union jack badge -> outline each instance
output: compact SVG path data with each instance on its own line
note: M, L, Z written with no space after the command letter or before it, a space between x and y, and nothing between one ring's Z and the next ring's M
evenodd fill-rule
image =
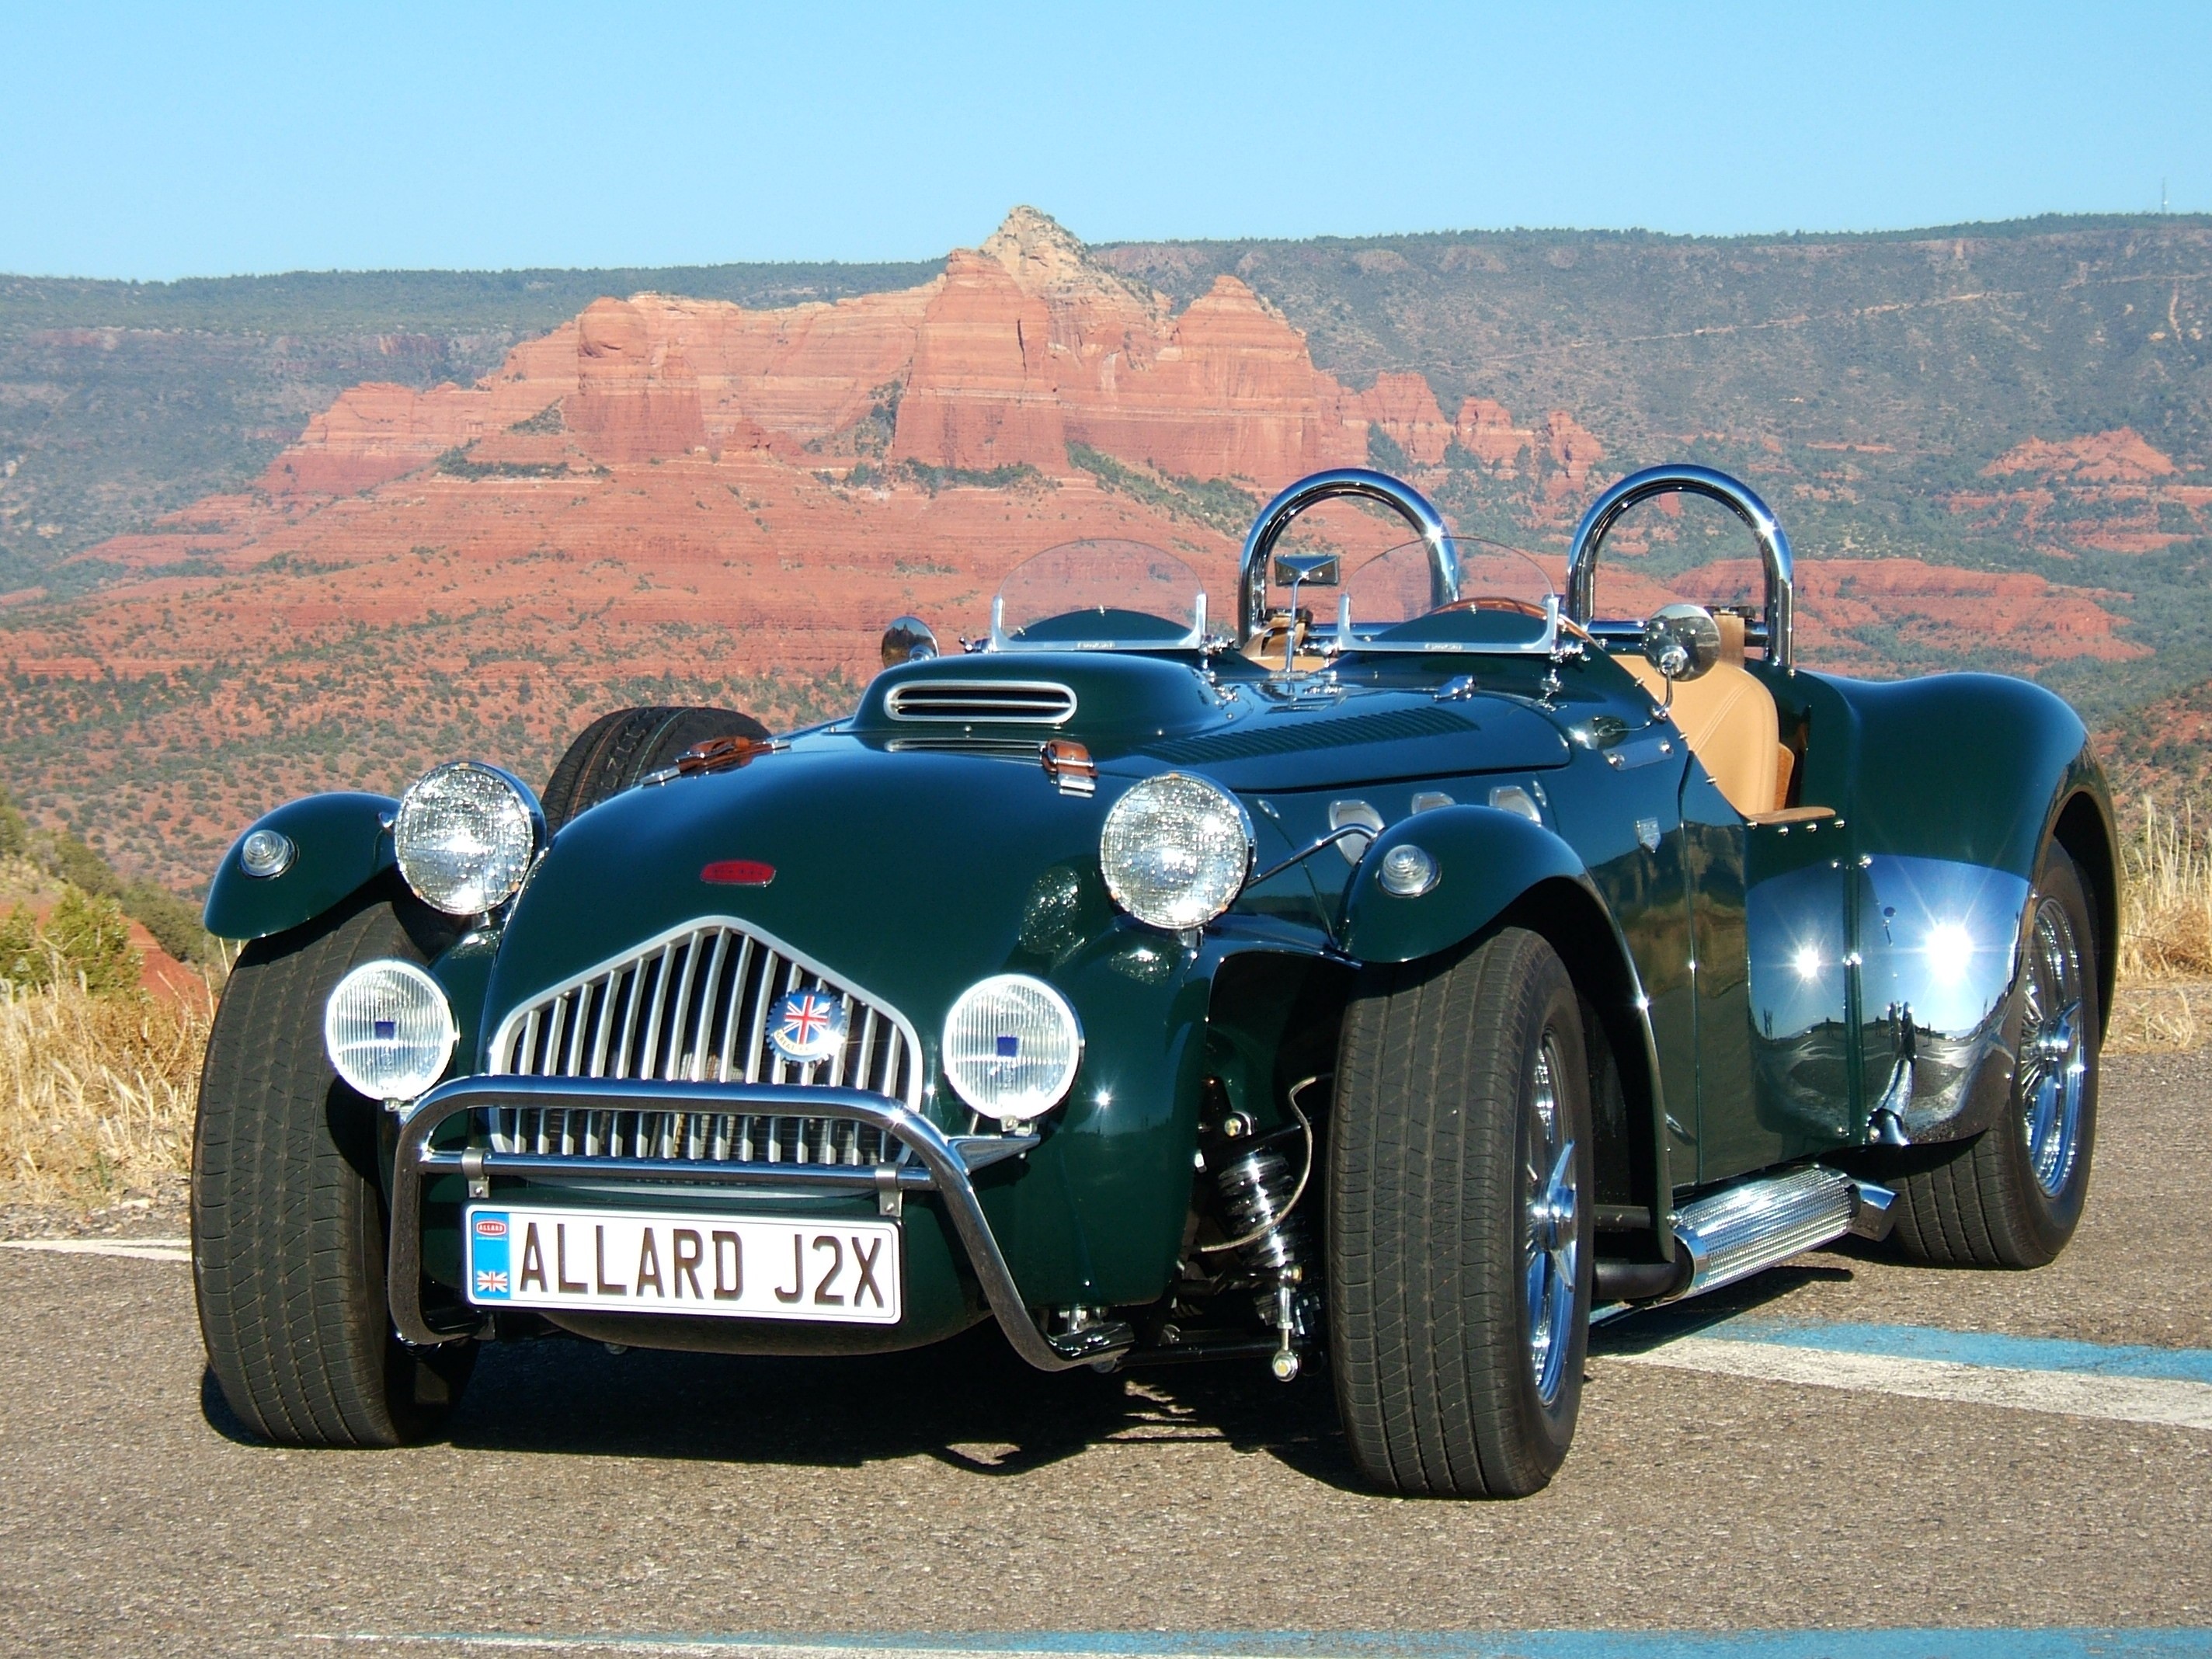
M841 1000L823 990L801 990L785 994L773 1006L769 1020L769 1039L776 1054L787 1061L808 1065L828 1059L842 1049L847 1036L847 1017Z
M475 1286L477 1293L481 1296L504 1296L509 1293L509 1276L507 1272L480 1269L475 1273Z

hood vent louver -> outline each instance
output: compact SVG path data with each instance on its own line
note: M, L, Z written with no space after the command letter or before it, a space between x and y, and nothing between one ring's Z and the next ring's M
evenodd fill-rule
M885 711L894 720L953 724L1012 724L1059 726L1073 718L1078 701L1072 688L1057 683L1005 680L961 681L925 678L899 685L890 690L884 702Z

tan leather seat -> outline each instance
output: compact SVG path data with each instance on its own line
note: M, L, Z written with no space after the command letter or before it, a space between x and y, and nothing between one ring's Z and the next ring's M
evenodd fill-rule
M1670 715L1729 804L1747 818L1771 813L1782 805L1778 713L1771 693L1744 666L1745 625L1742 617L1723 614L1715 617L1722 635L1721 659L1705 676L1675 684ZM1667 681L1642 657L1623 656L1615 659L1644 685L1656 701L1665 702Z

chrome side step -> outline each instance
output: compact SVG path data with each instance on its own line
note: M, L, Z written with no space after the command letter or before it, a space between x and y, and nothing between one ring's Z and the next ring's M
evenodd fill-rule
M1744 1279L1847 1234L1880 1240L1890 1231L1894 1191L1833 1170L1813 1164L1743 1182L1686 1205L1675 1215L1676 1261L1671 1265L1598 1261L1596 1295L1610 1304L1593 1314L1594 1322L1628 1310L1631 1302L1644 1305L1686 1298Z

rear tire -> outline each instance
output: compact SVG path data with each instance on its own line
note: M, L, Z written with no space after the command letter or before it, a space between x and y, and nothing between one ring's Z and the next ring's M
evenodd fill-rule
M339 978L357 963L380 958L427 959L406 923L433 942L438 925L413 900L374 897L247 948L231 975L215 1019L204 1068L194 1142L191 1221L196 1301L209 1363L232 1410L249 1430L270 1440L301 1446L395 1446L434 1435L460 1395L476 1358L473 1341L418 1351L402 1343L391 1326L385 1288L388 1224L379 1174L381 1106L350 1091L330 1069L321 1038L323 1005Z
M2021 1033L2012 1092L2002 1121L1955 1149L1929 1150L1933 1164L1898 1178L1894 1237L1907 1256L1928 1264L2021 1268L2045 1266L2065 1248L2077 1227L2086 1203L2094 1146L2100 1065L2098 941L2077 868L2063 848L2049 845L2030 897L2022 970L2014 992Z
M1584 1039L1577 993L1557 955L1540 935L1508 928L1459 957L1370 970L1347 1012L1340 1045L1329 1162L1329 1334L1340 1411L1355 1462L1374 1484L1395 1493L1497 1498L1527 1495L1547 1485L1569 1450L1578 1412L1591 1286L1594 1169Z
M574 739L555 768L541 802L550 833L592 806L635 785L647 774L672 764L689 749L712 738L729 736L766 739L770 734L757 719L735 710L687 706L649 706L617 710L597 719Z

